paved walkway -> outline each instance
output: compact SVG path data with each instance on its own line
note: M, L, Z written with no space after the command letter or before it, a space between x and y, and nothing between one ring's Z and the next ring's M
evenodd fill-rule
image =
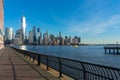
M60 80L60 79L55 77L46 71L42 69L36 65L32 63L23 57L17 52L14 50L10 48L4 48L0 50L0 80Z

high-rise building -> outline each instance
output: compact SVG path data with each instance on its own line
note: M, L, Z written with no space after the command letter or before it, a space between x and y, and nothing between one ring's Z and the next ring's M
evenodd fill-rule
M23 44L22 39L22 33L21 35L22 30L20 29L19 29L16 31L15 38L19 39L19 44Z
M26 33L25 35L26 25L26 18L24 17L22 17L21 22L22 35L22 41L24 44Z
M36 39L37 44L40 44L40 28L37 28Z
M59 39L61 36L61 32L59 32Z
M28 42L29 44L33 44L33 32L31 31L29 31L29 35Z
M11 43L13 38L13 28L5 28L5 42L7 43Z
M3 43L4 45L3 40L3 32L4 20L4 0L0 0L0 49L4 47L4 46Z
M36 26L33 26L33 31L32 29L33 33L33 41L35 45L36 43Z
M59 32L59 37L58 38L59 42L58 40L59 43L57 44L62 45L62 39L61 32Z
M13 44L16 45L20 45L21 43L19 38L13 38Z
M68 36L65 36L64 44L67 45L68 43Z
M49 36L49 42L48 40L50 46L51 45L53 44L54 36L55 35L51 34Z
M43 42L42 37L42 33L40 33L40 43L42 46Z
M47 32L43 34L43 43L44 45L48 45L48 39L49 41L48 34L48 30Z

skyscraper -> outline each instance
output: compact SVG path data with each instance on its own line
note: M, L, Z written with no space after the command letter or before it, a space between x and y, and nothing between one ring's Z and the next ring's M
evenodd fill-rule
M16 31L15 38L19 39L19 44L23 44L22 36L21 32L22 34L22 30L20 29L19 29Z
M33 32L31 31L29 31L29 35L28 42L29 44L33 44Z
M40 44L40 28L37 28L36 39L37 44Z
M3 42L3 32L4 20L4 6L3 5L4 1L2 0L0 0L0 49L4 47Z
M5 42L7 43L11 43L13 38L13 28L5 28Z
M61 37L61 32L59 32L59 37Z
M43 44L46 45L48 44L48 29L47 32L43 34Z
M23 16L21 20L21 23L22 27L21 25L22 29L22 40L24 44L25 38L26 34L25 36L26 24L26 18Z
M36 44L36 26L33 26L33 31L32 29L33 33L33 42L34 40L33 44Z

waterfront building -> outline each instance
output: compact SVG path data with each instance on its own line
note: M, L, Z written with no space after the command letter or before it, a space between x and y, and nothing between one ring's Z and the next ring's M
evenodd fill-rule
M49 35L48 33L48 29L42 36L41 30L40 32L40 27L39 29L38 27L36 31L36 25L35 27L34 25L32 31L29 32L27 42L29 44L34 44L38 45L36 44L45 45L73 45L71 44L75 45L73 44L79 44L81 40L81 38L76 36L73 38L70 36L69 37L67 36L66 35L64 39L61 35L61 32L58 32L60 33L56 35L58 36L55 36L52 34Z
M13 38L13 44L16 45L20 45L21 43L20 39L18 38Z
M61 37L61 32L59 32L59 37Z
M39 44L40 44L40 28L37 28L36 39L36 43Z
M23 44L25 41L26 31L25 33L26 29L26 18L23 16L21 19L21 26L22 34L22 38Z
M22 41L23 37L22 39L22 33L21 35L22 31L23 30L19 29L16 31L15 38L19 39L19 44L23 44L23 39Z
M64 45L64 39L62 39L62 45Z
M59 32L59 35L57 43L58 41L58 45L62 45L62 39L61 32Z
M69 36L68 43L71 44L72 43L71 36Z
M8 44L12 43L13 35L13 28L5 28L5 43Z
M48 45L48 33L44 33L43 36L43 43L44 45Z
M33 26L33 31L32 29L33 33L33 44L36 44L36 26Z
M0 49L4 47L4 36L3 38L4 34L3 36L4 23L4 0L0 0Z
M78 39L78 44L81 42L81 38L79 36Z
M75 45L80 43L81 42L80 37L75 36L72 40L72 44Z
M65 36L64 44L67 45L68 43L68 38L69 37Z
M33 44L34 40L33 39L33 32L31 31L29 31L29 35L28 42L29 44Z
M46 33L43 34L43 43L44 45L48 45L49 38L48 34L48 30L47 29Z
M53 45L54 36L55 35L51 34L49 36L49 45Z
M15 38L14 34L14 30L12 33L12 38Z
M40 33L40 44L42 45L43 44L42 33Z
M62 45L62 41L63 39L64 38L60 37L58 38L59 42L59 43L57 44Z

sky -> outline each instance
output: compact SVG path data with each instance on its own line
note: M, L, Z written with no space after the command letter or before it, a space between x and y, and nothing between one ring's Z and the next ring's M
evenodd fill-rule
M81 42L84 43L94 44L96 43L101 44L105 43L106 44L112 43L112 44L117 42L120 43L120 0L4 0L4 26L7 27L12 27L14 30L14 32L21 27L21 17L24 16L26 17L26 21L27 25L26 30L27 35L29 31L32 30L32 27L35 26L40 28L42 33L45 33L48 29L48 32L53 34L56 35L61 31L63 37L64 36L72 36L72 37L76 36L80 36L81 38Z

